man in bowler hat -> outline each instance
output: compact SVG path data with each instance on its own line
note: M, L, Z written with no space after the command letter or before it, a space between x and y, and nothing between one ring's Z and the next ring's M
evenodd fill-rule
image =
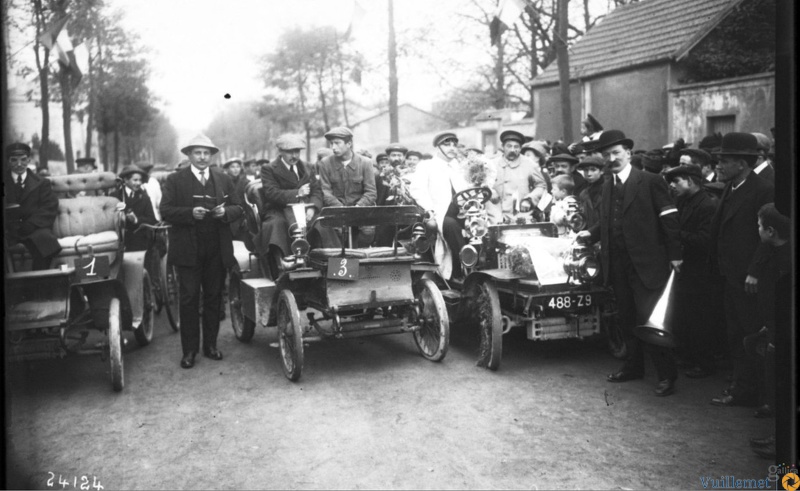
M774 189L772 184L754 173L753 169L759 159L758 142L754 134L733 132L723 136L720 149L713 154L718 157L717 170L718 179L725 184L720 203L711 225L711 254L712 264L716 265L724 279L724 303L729 345L734 372L732 384L719 396L711 400L712 404L722 406L752 406L757 405L758 365L744 353L743 338L760 330L757 300L758 282L756 262L756 253L760 243L758 231L758 210L765 204L773 201Z
M170 224L168 262L177 266L180 293L181 339L183 354L180 364L184 368L192 368L200 348L200 306L202 289L202 336L204 356L213 360L221 360L223 356L216 346L219 327L222 289L225 281L225 270L235 264L230 223L240 218L243 212L229 176L217 168L210 167L212 156L220 151L205 135L198 135L180 150L189 158L190 165L169 175L164 185L161 211L163 219Z
M6 169L4 173L4 190L5 226L6 240L9 246L20 242L32 256L32 269L37 270L48 269L52 260L61 250L58 240L52 231L53 224L58 212L58 199L52 191L50 181L40 177L28 169L32 149L27 144L16 142L6 147Z
M682 263L677 210L669 194L666 182L661 176L640 171L630 165L633 142L618 130L608 130L600 135L598 146L610 168L613 177L604 182L602 197L600 222L588 230L579 232L578 239L584 242L601 241L601 261L605 282L612 285L617 303L620 323L628 350L628 356L620 370L607 376L607 380L615 383L644 378L644 345L634 334L635 327L646 323L661 295L670 275L670 268L679 271ZM658 396L668 396L674 392L677 370L670 351L665 348L648 345L656 368L658 383L654 392Z

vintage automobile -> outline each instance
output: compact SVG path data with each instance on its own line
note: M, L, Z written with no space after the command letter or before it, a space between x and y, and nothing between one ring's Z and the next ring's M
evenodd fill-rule
M31 256L20 244L5 248L5 277L6 295L5 332L6 360L13 361L59 358L72 354L97 354L108 361L113 390L122 391L124 384L124 371L122 351L125 342L122 331L132 331L139 345L148 345L153 338L154 310L152 287L148 272L144 269L145 251L127 253L124 249L123 213L118 209L118 199L103 195L106 189L115 184L113 173L94 173L51 177L53 191L60 197L58 215L52 228L63 248L49 270L31 271ZM7 211L13 204L5 203Z
M480 335L479 365L495 370L500 366L502 355L502 336L514 328L525 327L528 339L538 341L573 338L582 339L599 335L613 318L615 308L611 292L598 284L599 264L592 248L579 245L570 237L559 237L557 224L550 222L533 223L531 213L507 217L502 224L490 225L487 219L486 204L491 194L489 188L470 188L454 196L464 219L469 243L458 253L465 273L464 280L450 280L442 292L455 325L477 323ZM568 225L575 229L582 227L582 216L576 214L568 217ZM619 350L619 337L613 332L612 343Z
M341 248L311 248L306 239L305 206L301 204L295 211L297 224L292 231L292 255L281 259L276 281L268 276L269 270L252 250L252 242L246 242L251 249L237 252L238 266L229 277L229 299L232 324L237 340L249 342L257 326L275 329L270 333L277 336L283 371L288 380L297 381L302 374L304 359L304 342L323 339L344 339L363 336L411 332L422 356L437 363L445 357L449 344L449 319L441 293L432 278L437 266L411 253L397 241L397 231L402 227L415 227L414 239L418 248L424 248L425 239L417 209L411 206L351 207L331 207L323 209L315 220L322 226L341 228L345 239ZM350 227L394 224L395 239L392 247L349 248ZM258 211L261 204L260 182L253 182L247 187L245 214L251 232L257 232L260 223Z

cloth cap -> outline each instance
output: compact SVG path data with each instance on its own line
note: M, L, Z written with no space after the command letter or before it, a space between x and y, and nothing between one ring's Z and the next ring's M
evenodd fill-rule
M600 169L603 169L605 165L605 161L601 157L597 156L587 156L579 162L577 167L580 169L584 169L590 167L596 167Z
M192 147L202 147L207 148L211 151L211 155L214 155L220 151L212 142L208 137L202 134L199 134L193 138L181 149L181 153L188 155Z
M324 137L328 140L337 139L347 140L353 138L353 133L349 128L343 127L336 127L325 133Z
M78 158L75 162L77 166L89 165L96 169L97 168L96 163L95 164L96 160L95 158L88 157L84 157L82 158Z
M500 140L503 145L507 141L511 140L519 142L521 146L525 142L525 138L523 134L518 131L512 130L505 130L500 135Z
M406 158L413 156L415 156L420 159L422 159L422 153L418 151L414 150L409 150L406 154Z
M702 178L701 170L699 166L695 164L683 164L674 168L667 170L664 175L668 182L678 176L695 176L698 180Z
M376 157L376 163L379 162L383 160L388 160L388 156L384 153L379 153Z
M297 150L301 150L306 148L306 144L305 140L296 135L288 134L284 134L279 137L276 142L276 145L279 150L288 151Z
M433 147L437 147L443 142L450 139L454 139L458 143L458 138L456 134L452 132L443 132L436 135L433 140Z
M391 143L390 145L386 147L385 151L386 155L388 155L393 152L400 152L404 154L405 155L408 151L407 147L399 143Z
M24 143L16 142L11 144L6 147L6 152L7 156L9 156L22 153L28 156L32 154L31 147Z

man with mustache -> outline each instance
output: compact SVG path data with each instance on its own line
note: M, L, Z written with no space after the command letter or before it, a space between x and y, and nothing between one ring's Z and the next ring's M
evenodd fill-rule
M496 178L492 188L491 204L486 204L490 215L496 223L502 222L503 215L517 212L527 212L533 209L547 190L547 185L540 168L533 160L521 154L521 147L525 138L520 132L513 130L505 130L500 136L502 147L502 154L495 158L492 163L497 171Z

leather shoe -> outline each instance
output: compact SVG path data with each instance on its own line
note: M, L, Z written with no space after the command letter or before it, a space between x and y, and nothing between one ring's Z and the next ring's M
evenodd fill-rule
M762 448L771 446L775 446L776 439L775 435L771 435L764 438L751 438L749 441L751 447L758 448Z
M655 395L661 397L667 396L673 394L675 391L675 381L672 379L667 379L660 381L654 390Z
M182 359L181 358L180 366L185 369L188 369L193 367L195 362L196 352L191 352L185 355L184 355Z
M770 405L764 404L756 409L754 412L754 417L761 419L766 418L770 418L774 416L774 413Z
M209 348L204 348L204 356L213 360L222 360L223 356L221 352L219 351L214 347L207 347Z
M607 381L616 383L639 379L643 378L643 373L634 371L631 370L623 369L619 371L608 375L607 377Z
M751 407L756 405L756 402L751 398L749 398L731 395L722 395L711 400L711 404L717 406L729 407L736 406L744 406Z

